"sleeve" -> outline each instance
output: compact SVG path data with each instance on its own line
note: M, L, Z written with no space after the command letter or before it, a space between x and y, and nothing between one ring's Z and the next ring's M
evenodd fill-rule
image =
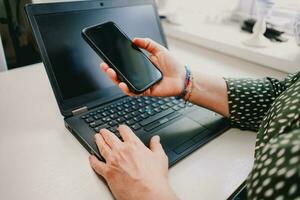
M297 74L292 74L287 76L284 80L280 81L276 79L268 77L261 79L242 79L224 78L226 82L227 86L228 99L230 116L229 117L232 127L241 128L239 129L257 131L260 124L267 111L268 111L273 101L287 88L292 84L294 78L297 78Z
M291 132L279 135L278 137L273 139L262 149L262 153L256 158L251 174L247 177L247 193L248 199L277 199L281 200L286 199L300 199L300 168L299 164L300 160L300 129L296 129Z

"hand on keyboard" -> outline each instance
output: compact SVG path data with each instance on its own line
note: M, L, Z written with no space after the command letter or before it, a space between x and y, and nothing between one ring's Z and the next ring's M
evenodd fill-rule
M135 38L133 41L134 44L141 48L147 50L151 54L149 58L161 71L163 75L163 79L159 82L143 93L142 95L147 96L158 96L162 97L173 96L177 96L181 93L183 85L185 78L185 70L183 66L179 64L177 60L171 56L170 52L164 47L160 45L152 40L147 38ZM117 75L115 71L109 67L106 63L101 63L101 68L110 78L115 84L117 84L124 93L130 96L136 96L136 94L132 93L124 82L120 82L117 77Z
M153 137L150 142L150 149L148 149L132 131L129 127L122 125L118 128L124 142L123 142L115 135L107 129L101 129L99 134L95 134L95 140L101 155L105 158L106 163L100 161L94 156L90 156L90 163L93 169L106 180L110 188L116 199L120 200L139 199L163 199L170 200L177 199L170 187L168 183L168 159L162 147L158 136Z

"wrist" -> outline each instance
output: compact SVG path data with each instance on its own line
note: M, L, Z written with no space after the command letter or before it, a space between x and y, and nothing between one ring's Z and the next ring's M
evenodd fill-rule
M161 185L163 186L157 187L157 186L151 190L149 192L149 196L147 195L149 198L149 200L155 199L160 200L178 200L177 196L176 195L173 191L168 183L166 184Z
M185 67L180 66L179 65L178 70L176 81L176 84L174 85L175 87L174 86L175 91L174 96L179 96L183 90L184 88L185 77L186 75Z

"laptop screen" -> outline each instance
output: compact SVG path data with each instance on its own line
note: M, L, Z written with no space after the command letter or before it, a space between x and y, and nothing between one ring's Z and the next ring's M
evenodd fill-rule
M36 21L55 76L63 100L67 100L84 95L104 90L108 92L110 88L115 87L113 84L99 68L102 59L94 52L81 36L81 32L83 28L108 21L112 21L118 25L132 40L135 37L149 37L161 44L164 44L159 28L154 8L152 5L138 5L134 6L99 9L94 9L75 11L55 13L34 16Z

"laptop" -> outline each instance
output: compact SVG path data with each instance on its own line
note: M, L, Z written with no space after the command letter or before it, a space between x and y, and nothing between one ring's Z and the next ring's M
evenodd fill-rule
M167 45L155 4L153 0L117 0L105 1L85 1L39 4L30 4L25 7L27 15L37 42L44 65L61 113L64 117L64 122L66 127L90 153L103 160L94 142L94 136L102 128L106 128L120 137L117 128L119 124L127 124L143 142L148 146L151 136L158 135L169 159L169 167L206 143L222 133L229 127L227 120L215 113L201 107L174 98L132 97L125 96L109 79L99 68L101 61L99 57L89 46L81 36L81 30L86 27L108 21L114 21L130 38L139 37L148 37L167 47Z

